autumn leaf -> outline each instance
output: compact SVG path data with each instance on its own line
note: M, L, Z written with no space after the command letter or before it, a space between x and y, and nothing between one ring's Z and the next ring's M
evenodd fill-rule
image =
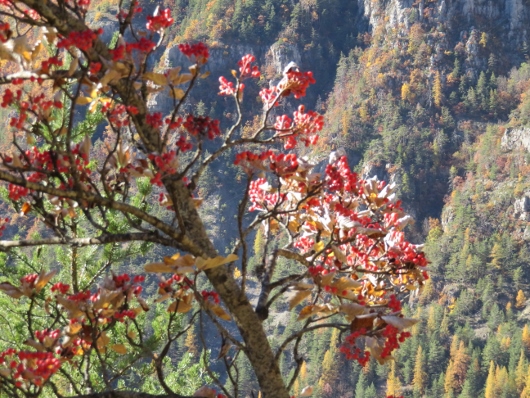
M301 391L299 397L308 397L312 396L314 390L312 386L305 386Z
M396 328L401 331L410 327L411 327L417 323L419 323L417 319L408 318L404 318L388 315L390 316L383 316L380 318L388 324L395 327Z
M312 294L311 290L302 290L302 291L295 292L297 293L289 300L289 310L291 310L306 299L308 297Z
M123 355L127 353L127 349L125 345L123 344L113 344L115 345L111 345L109 348L119 354Z
M171 97L176 99L181 100L185 95L185 91L179 88L172 88L169 93Z
M47 273L43 270L42 270L35 284L35 289L37 293L53 278L57 272L56 270L53 270L48 273Z
M310 317L314 314L318 312L317 311L315 308L317 306L313 305L308 305L301 310L297 319L299 321L306 319Z
M149 80L160 86L162 86L167 85L168 81L167 77L163 74L152 72L147 72L142 75L143 80Z
M30 204L27 202L26 202L22 205L20 215L26 215L31 209L31 204Z
M377 317L377 313L370 313L372 314L367 314L356 316L353 320L350 325L350 329L352 333L354 332L362 329L371 330L373 326L375 318Z
M144 266L144 270L147 272L152 273L164 273L173 272L173 267L170 266L164 263L151 263Z
M205 259L199 256L196 260L196 264L198 269L203 270L211 269L237 260L239 256L231 254L226 257L218 256L214 258L209 258Z
M220 306L215 304L213 304L205 300L205 304L208 309L215 315L221 319L226 320L224 321L229 321L232 319L230 315Z
M350 322L352 322L355 317L364 314L366 307L363 306L355 303L344 303L346 304L342 304L339 308L340 312L344 313L346 315L346 319Z
M89 104L94 100L90 97L86 97L81 95L77 97L75 103L79 105L85 105Z

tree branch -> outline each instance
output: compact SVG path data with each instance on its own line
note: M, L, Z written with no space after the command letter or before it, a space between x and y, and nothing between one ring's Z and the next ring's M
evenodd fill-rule
M0 240L0 250L5 250L17 247L23 247L51 245L69 245L77 247L115 243L137 241L142 241L158 243L162 244L162 245L175 247L175 241L160 236L155 232L152 233L133 233L119 234L103 235L99 237L75 238L64 237L66 238L56 237L39 239L21 240L14 240L10 241L6 240Z

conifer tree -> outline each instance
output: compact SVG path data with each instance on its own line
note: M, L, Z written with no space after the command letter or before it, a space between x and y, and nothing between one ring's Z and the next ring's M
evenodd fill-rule
M527 298L522 290L518 290L516 298L515 307L518 309L524 308L525 307Z
M515 381L516 387L519 393L520 393L524 390L526 380L528 364L527 363L526 357L523 350L521 350L519 359L515 372Z
M527 351L530 351L530 330L528 326L528 324L525 324L522 331L522 337L521 337L523 345Z
M426 379L427 376L425 370L425 361L422 346L420 345L417 350L415 361L414 370L413 384L414 394L418 396L422 395L425 389L427 380Z
M485 388L484 395L485 398L496 398L495 391L495 366L493 361L491 361L489 367Z
M396 369L396 364L393 360L390 364L390 370L387 377L386 396L399 396L402 387Z
M443 98L442 84L441 81L440 73L438 70L435 74L434 78L433 87L433 97L434 105L438 108L441 106Z

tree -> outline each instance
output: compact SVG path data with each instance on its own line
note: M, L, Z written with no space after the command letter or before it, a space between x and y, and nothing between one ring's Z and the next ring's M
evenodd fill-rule
M489 367L489 369L486 381L485 390L484 395L485 393L485 398L494 398L496 395L495 390L496 392L495 375L495 366L493 361L491 361Z
M197 332L207 373L224 395L237 397L245 362L251 366L263 397L287 398L304 360L299 348L306 334L324 328L338 329L344 337L339 351L364 365L372 357L383 363L410 333L403 331L416 322L401 315L401 301L426 281L426 259L418 247L405 240L403 229L410 221L393 194L395 187L373 179L363 180L351 171L345 155L331 156L322 177L312 172L314 164L296 154L297 144L315 145L324 117L301 106L290 116L277 114L276 105L292 96L298 100L315 81L311 73L292 67L277 85L261 90L263 116L252 132L242 128L247 115L242 102L245 82L261 75L252 55L243 56L231 81L221 76L219 94L235 101L236 122L226 129L209 117L184 112L193 87L209 74L203 72L210 53L204 43L182 44L178 47L191 64L186 72L179 66L155 73L153 60L164 42L164 32L174 21L168 8L147 16L146 30L135 28L144 22L136 0L117 14L115 39L108 43L85 23L89 1L4 0L0 4L6 22L0 23L1 57L19 71L0 76L0 83L6 86L2 98L2 107L11 109L10 127L11 147L0 153L0 180L7 184L6 198L16 211L37 225L38 232L26 238L0 242L1 248L25 257L31 273L20 276L14 268L0 287L18 309L26 338L0 353L0 392L6 396L66 395L100 397L138 397L134 391L149 374L156 374L157 393L177 397L173 359L176 342L193 326ZM216 248L208 232L199 194L206 183L203 174L211 167L226 170L236 165L242 184L226 180L222 189L239 191L239 204L233 208L233 246ZM270 308L287 294L290 309L298 311L299 326L273 347L264 328ZM262 271L257 278L258 298L249 293L250 238L258 228L263 228ZM71 249L61 270L41 263L40 249L52 253L52 245ZM150 257L145 273L117 271L129 255ZM171 97L173 103L168 115L149 107L154 95ZM219 347L216 373L212 369L207 355L215 340ZM277 275L276 263L289 260L289 276ZM213 397L218 393L204 385L193 395ZM282 375L279 362L291 362L291 376ZM86 263L80 264L77 252L84 252Z
M523 308L526 304L526 297L523 291L519 289L517 293L515 306L518 310L519 309Z
M425 370L425 363L422 346L420 345L417 350L415 361L413 382L414 390L415 395L421 396L423 393L426 386L426 378L427 376Z
M441 80L440 73L437 71L435 74L434 79L432 91L433 90L432 96L433 95L434 104L438 109L441 105L443 100L443 96Z

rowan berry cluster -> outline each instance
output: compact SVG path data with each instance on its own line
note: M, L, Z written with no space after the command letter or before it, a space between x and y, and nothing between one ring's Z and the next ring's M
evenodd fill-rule
M9 368L5 370L10 373L10 377L13 381L15 386L21 389L25 389L31 385L40 387L54 374L60 369L61 361L55 357L53 353L47 352L39 352L19 351L12 349L8 349L0 354L0 364L5 364Z
M158 14L151 16L147 16L147 21L146 28L151 31L156 32L160 31L167 28L173 24L174 20L171 16L171 11L169 8L158 12Z
M204 65L208 61L209 55L209 51L207 46L204 43L201 42L191 45L187 43L178 45L179 50L186 56L200 65Z
M212 119L206 116L196 116L189 114L186 118L182 125L192 136L197 136L206 137L209 139L213 139L216 137L220 136L221 133L219 125L219 120Z
M242 80L247 77L254 78L260 78L260 73L258 65L250 65L255 62L255 58L252 54L248 54L242 57L238 63L240 74L240 79Z
M70 32L67 37L60 40L57 44L57 48L63 48L68 49L74 47L86 52L92 48L94 41L104 32L101 28L96 31L91 30L77 31Z
M202 298L205 300L210 300L214 302L215 304L219 304L220 302L219 294L213 291L209 291L203 290L201 293Z

